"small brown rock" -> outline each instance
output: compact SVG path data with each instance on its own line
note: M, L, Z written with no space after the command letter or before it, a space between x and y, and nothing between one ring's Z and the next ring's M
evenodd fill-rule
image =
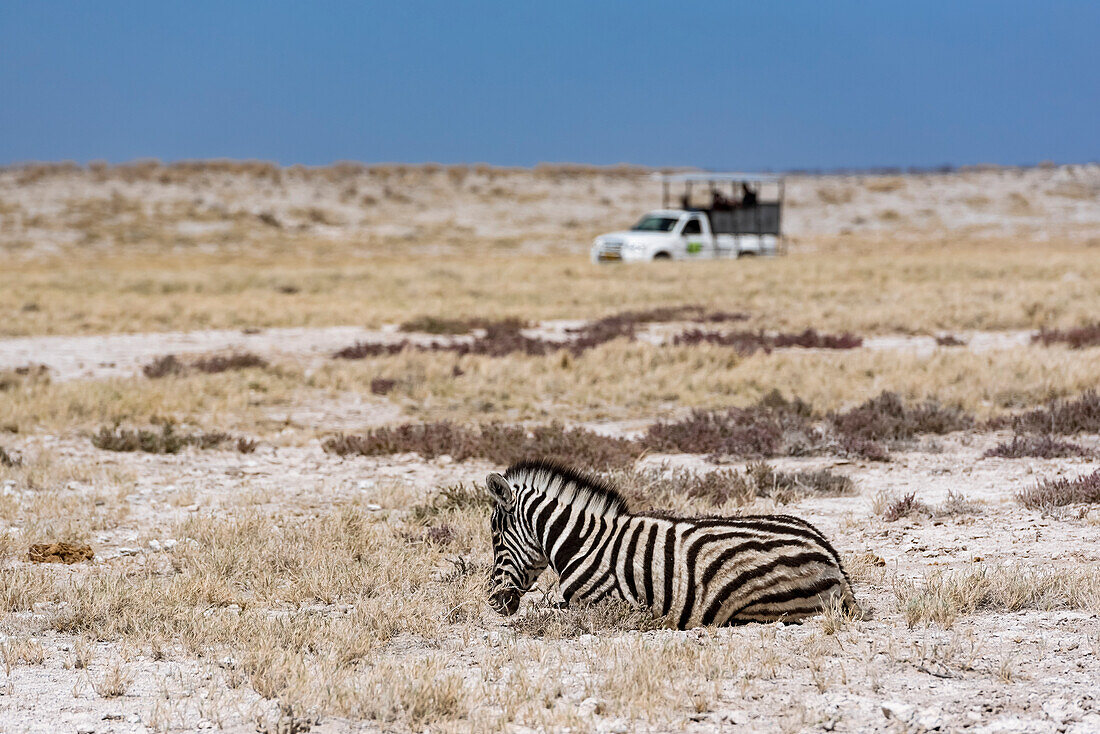
M94 556L94 552L89 545L79 545L63 542L61 543L35 544L30 546L28 553L29 560L38 563L60 563L71 564L87 560L91 560Z

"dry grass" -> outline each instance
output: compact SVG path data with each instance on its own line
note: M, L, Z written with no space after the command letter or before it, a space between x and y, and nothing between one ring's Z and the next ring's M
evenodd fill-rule
M48 382L50 378L49 368L40 364L34 364L10 369L0 370L0 392L12 390L23 387L29 383Z
M855 484L850 478L828 470L779 471L765 462L754 462L743 470L725 469L698 472L686 469L667 467L636 469L611 473L610 479L624 493L634 511L674 510L685 514L712 513L718 508L734 509L751 503L758 499L766 499L782 504L792 503L813 496L847 496L855 493Z
M445 516L458 511L472 511L487 518L492 507L492 498L482 487L459 484L445 487L434 493L426 502L418 503L411 508L410 519L413 523L428 524L441 515Z
M904 614L910 627L921 623L934 622L948 629L960 617L983 611L1013 612L1023 609L1084 609L1094 611L1100 609L1100 573L1093 569L1051 571L1009 567L991 567L979 565L965 571L932 573L919 583L899 584L895 590L899 608Z
M906 403L935 395L943 405L957 406L980 416L1041 403L1053 396L1076 396L1100 382L1100 362L1086 351L1013 349L976 354L965 350L940 350L930 355L882 351L801 352L785 351L741 357L719 346L663 347L614 340L577 358L511 356L503 358L464 357L454 363L430 354L404 353L390 357L328 364L309 377L309 385L330 390L362 391L375 376L399 380L388 398L402 405L410 414L429 419L487 420L617 419L661 415L671 408L715 408L750 405L777 388L787 395L796 395L823 410L845 409L889 390L902 396ZM454 367L459 365L462 375L456 378Z
M12 554L16 547L20 556L25 557L29 546L37 544L68 543L79 546L88 545L98 533L119 527L130 514L130 505L122 500L133 490L134 476L130 471L100 462L82 462L60 459L51 450L29 454L18 467L0 467L0 480L10 491L0 497L0 519L7 527L8 533L0 536L4 541L0 546L0 557Z
M301 374L290 370L266 370L208 374L199 373L153 380L140 380L120 378L27 384L5 393L0 405L0 423L22 433L29 433L42 428L66 430L76 428L94 430L103 424L137 423L147 424L173 420L179 423L230 429L239 426L263 426L265 411L286 406L303 393Z
M215 430L270 434L289 427L283 418L296 406L323 399L336 400L346 393L370 394L373 380L386 380L386 397L418 420L494 421L623 419L667 415L670 409L699 408L708 410L751 405L777 389L805 400L823 410L846 410L889 389L902 397L906 406L931 396L982 418L1045 403L1053 397L1076 397L1100 382L1100 361L1088 350L1018 348L977 354L962 350L941 350L930 355L873 351L811 352L785 351L741 357L717 346L669 347L614 341L576 357L511 355L499 358L468 356L450 360L428 353L410 353L353 361L331 361L308 375L292 366L216 374L197 373L154 380L112 379L28 382L4 392L0 405L0 427L28 433L40 428L80 428L94 430L104 424L147 424L163 418ZM1076 398L1016 420L1020 432L1098 431L1091 402ZM853 443L848 453L861 454Z
M102 675L93 680L93 689L97 695L103 698L114 698L124 695L131 685L133 676L121 661L115 660Z
M666 626L666 620L654 617L648 608L640 608L620 600L606 600L592 605L581 605L560 609L543 606L531 610L509 622L509 626L518 633L527 636L551 639L573 638L585 634L657 629Z
M18 638L6 640L0 644L0 657L9 673L12 666L23 664L28 665L43 665L46 659L45 651L41 643L32 639Z
M849 254L840 257L827 250L753 262L674 263L620 268L591 266L576 255L502 258L483 251L477 258L439 256L426 268L421 260L380 256L366 261L327 240L287 245L274 244L220 254L137 253L124 256L72 254L63 267L49 260L9 263L0 275L0 331L4 336L348 324L379 325L405 322L415 313L446 314L450 320L584 318L630 309L683 305L685 281L691 283L692 298L709 309L750 314L746 327L798 332L806 329L863 334L970 329L1066 328L1089 322L1100 309L1100 298L1090 284L1100 279L1100 265L1081 257L1078 246L1050 244L1041 250L1002 240L951 251L933 240L925 245L848 242ZM288 283L298 292L285 293Z

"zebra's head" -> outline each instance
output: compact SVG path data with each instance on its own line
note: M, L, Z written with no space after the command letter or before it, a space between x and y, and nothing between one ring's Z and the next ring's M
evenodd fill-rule
M519 608L521 596L531 588L547 564L545 553L531 531L530 523L523 522L516 492L518 485L511 485L502 474L490 473L486 480L488 491L495 501L491 519L491 531L494 559L489 594L489 604L497 612L503 615L514 615Z

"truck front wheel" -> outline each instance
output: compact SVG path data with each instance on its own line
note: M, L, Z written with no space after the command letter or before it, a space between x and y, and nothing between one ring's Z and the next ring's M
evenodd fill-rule
M667 252L659 252L654 255L653 260L667 260L671 259L671 255Z

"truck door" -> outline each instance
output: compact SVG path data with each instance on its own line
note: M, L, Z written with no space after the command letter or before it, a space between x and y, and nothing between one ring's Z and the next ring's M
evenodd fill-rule
M713 257L713 239L710 234L709 227L702 220L701 214L691 214L684 224L681 233L684 255L686 259L697 259Z

